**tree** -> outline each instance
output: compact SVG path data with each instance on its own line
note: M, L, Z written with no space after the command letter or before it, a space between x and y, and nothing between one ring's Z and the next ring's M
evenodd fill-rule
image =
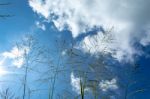
M23 86L23 90L22 99L26 99L29 92L30 91L34 89L30 89L30 84L28 83L29 75L30 77L33 72L39 73L37 64L39 63L40 58L42 55L42 51L40 45L39 47L40 43L39 45L38 42L34 37L33 35L28 34L24 36L23 39L16 43L16 45L18 49L19 50L23 50L23 56L19 58L22 58L24 62L23 63L20 69L24 70L21 72L24 72L23 77L22 75L21 79ZM35 67L36 65L36 69ZM32 93L31 91L30 93Z

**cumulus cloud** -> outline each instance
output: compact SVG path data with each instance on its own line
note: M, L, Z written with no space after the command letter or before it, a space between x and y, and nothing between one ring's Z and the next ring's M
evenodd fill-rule
M2 61L0 61L1 66L3 64L4 64L7 59L10 59L12 64L13 65L19 68L24 64L24 57L25 53L28 54L29 52L29 48L24 46L24 48L23 46L20 50L17 46L14 46L10 51L6 51L1 53L0 56L2 57Z
M113 79L109 81L110 80L102 80L99 84L100 89L103 91L114 90L118 89L117 82L117 81L114 77Z
M95 0L71 0L73 1L67 0L29 0L29 4L32 9L37 13L47 19L53 22L57 29L61 31L67 29L71 31L72 32L72 36L75 38L81 34L81 33L85 33L92 29L96 26L101 26L106 30L111 27L113 26L114 28L113 35L116 40L116 42L114 48L112 48L113 47L111 43L107 43L103 46L111 46L111 47L108 52L114 53L116 53L112 55L118 58L116 59L123 59L119 57L124 57L124 55L131 56L136 53L132 43L136 41L144 46L148 45L150 41L149 37L150 33L147 30L150 25L150 15L149 11L150 7L150 1L148 0ZM87 38L88 38L92 39L93 35L92 37L86 37L83 41L83 42L87 41ZM102 42L100 41L99 40L98 44ZM111 50L112 49L116 51L115 52Z

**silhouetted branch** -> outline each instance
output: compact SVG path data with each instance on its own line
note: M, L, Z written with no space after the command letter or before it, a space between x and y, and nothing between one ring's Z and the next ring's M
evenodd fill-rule
M0 6L4 6L12 4L9 2L6 3L0 3Z

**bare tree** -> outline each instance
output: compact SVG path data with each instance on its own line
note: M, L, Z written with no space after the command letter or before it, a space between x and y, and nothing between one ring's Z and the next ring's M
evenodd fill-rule
M33 72L39 73L37 64L39 59L40 59L41 54L42 54L40 46L39 46L37 41L34 37L33 35L29 34L28 34L24 36L22 40L19 41L21 42L17 42L16 45L18 48L18 50L23 50L23 56L20 58L23 58L24 62L21 68L21 70L22 68L24 73L23 75L23 79L21 80L23 85L23 92L22 99L26 99L27 97L27 93L29 93L28 91L32 90L29 85L31 85L28 82L29 77L31 74ZM35 67L36 64L36 69ZM30 75L29 74L30 72Z

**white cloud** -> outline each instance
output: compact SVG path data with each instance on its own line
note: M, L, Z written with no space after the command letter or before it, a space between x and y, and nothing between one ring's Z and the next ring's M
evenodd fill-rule
M78 36L82 33L85 33L90 30L95 26L101 26L106 30L111 27L114 26L114 30L112 35L113 35L116 40L116 42L114 48L113 47L111 43L105 43L107 47L111 46L111 48L111 49L107 49L112 53L112 49L116 51L113 51L113 56L120 60L123 59L124 55L129 56L130 56L128 60L130 60L131 56L136 53L137 53L133 47L132 42L136 40L144 46L149 44L150 42L150 35L149 31L147 32L142 32L147 30L148 29L144 27L146 27L150 26L150 15L149 11L150 7L150 1L148 0L95 0L65 0L29 0L29 4L32 9L37 13L54 23L58 30L62 31L63 30L68 29L71 31L74 38ZM89 38L95 37L93 35L92 37L85 37L84 41L85 41ZM100 49L99 53L102 50ZM98 42L101 43L101 41ZM143 36L146 35L148 36ZM101 36L100 39L102 38Z
M61 54L63 56L65 56L67 54L67 50L66 49L62 51Z
M14 59L12 63L13 65L18 67L19 68L24 64L24 60L21 56L19 59Z
M30 49L28 47L24 46L23 47L19 49L19 48L15 46L15 47L12 48L12 50L3 52L0 54L2 58L2 59L1 63L0 61L1 65L4 64L7 59L11 59L11 61L12 65L13 65L19 68L24 64L24 57L25 53L28 54Z
M6 59L5 57L1 57L0 60L0 65L1 67L4 63Z
M95 35L91 36L86 36L80 43L80 44L75 47L83 50L88 53L91 53L93 55L98 55L98 53L109 54L110 54L116 59L119 61L121 61L125 59L125 60L129 61L133 61L132 56L136 53L135 49L131 47L130 43L126 39L124 42L120 42L121 38L117 38L117 36L113 34L115 33L112 31L110 32L105 34L101 32L99 32ZM123 38L122 39L123 41Z
M117 81L114 77L113 79L109 81L110 80L102 80L99 84L100 89L103 91L114 90L118 89L117 82Z
M113 91L111 90L116 90L120 87L118 87L116 78L114 78L110 80L103 80L99 82L99 88L103 91L105 92L109 90ZM77 77L76 78L72 72L70 77L71 81L71 84L74 91L78 94L80 94L80 80L83 80L81 78ZM86 87L85 90L86 91L90 91L90 88Z
M70 78L71 76L71 84L73 88L73 90L79 94L80 94L80 78L77 77L76 78L72 72Z
M36 25L38 29L39 28L43 30L44 32L46 29L45 25L41 23L38 21L36 21Z
M7 51L2 53L2 56L10 58L16 58L22 56L22 54L25 52L23 50L19 50L16 46L14 47L13 47L11 51Z
M87 52L89 52L93 54L96 52L105 52L103 53L107 52L111 52L111 48L110 47L112 46L109 46L111 42L110 43L111 35L110 36L106 35L105 35L101 32L100 32L96 35L90 36L86 36L83 41L82 41L80 46Z
M30 2L30 6L32 6L34 11L38 11L38 13L44 15L47 19L49 15L48 10L49 8L45 6L44 5L41 0L30 0L29 4Z
M150 29L148 27L148 30L147 28L145 32L147 33L142 35L144 35L142 39L141 38L140 43L144 46L146 46L150 44Z
M70 77L71 81L71 84L74 91L78 94L80 94L80 93L81 88L80 81L84 81L81 79L83 78L75 77L73 72L72 72ZM85 87L84 91L86 92L90 90L88 87Z

